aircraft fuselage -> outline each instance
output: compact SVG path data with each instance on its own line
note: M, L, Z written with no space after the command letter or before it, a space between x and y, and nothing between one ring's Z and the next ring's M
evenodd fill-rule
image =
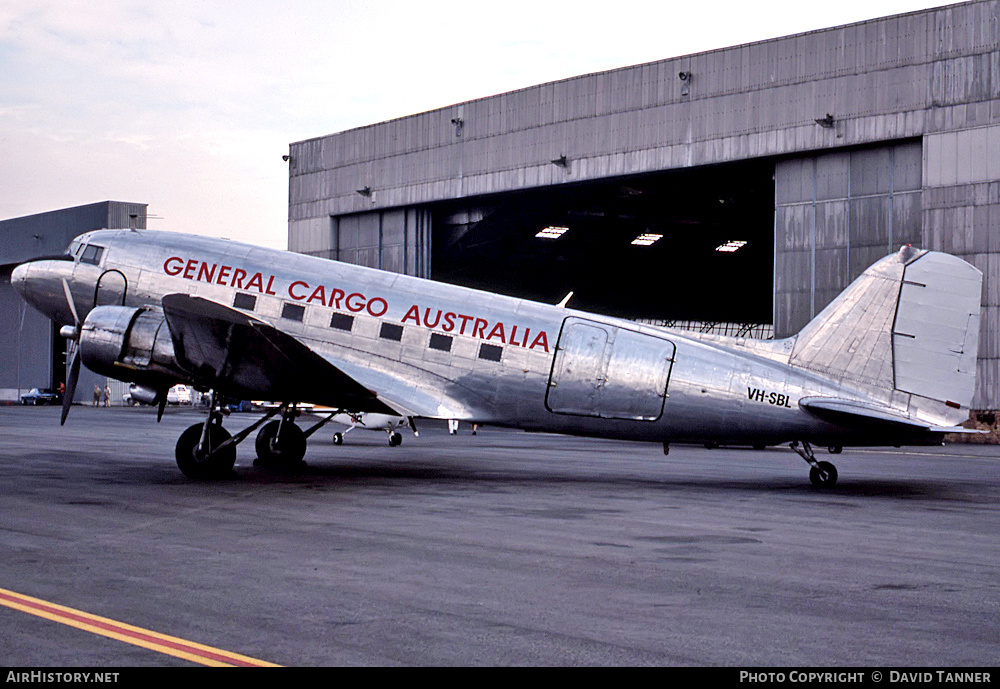
M376 391L409 385L405 398L419 401L422 415L554 432L657 441L773 444L797 439L836 444L866 443L873 440L863 432L853 434L800 408L799 399L815 396L864 399L862 394L824 376L789 366L790 343L782 341L761 344L730 338L699 338L686 333L289 252L199 236L166 233L103 230L80 236L79 244L104 248L98 263L58 261L34 263L15 276L15 283L31 274L33 287L24 296L58 322L72 323L59 280L67 278L81 320L95 304L156 305L164 295L179 293L199 296L245 313L291 335Z

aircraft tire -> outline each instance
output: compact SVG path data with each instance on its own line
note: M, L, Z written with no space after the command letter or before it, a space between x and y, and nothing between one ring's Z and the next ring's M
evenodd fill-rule
M815 466L811 468L809 474L812 485L817 488L831 488L836 484L838 476L837 470L833 464L825 461L821 461Z
M231 474L236 458L236 448L235 444L214 455L207 457L198 449L204 424L199 422L186 429L178 440L175 453L178 466L184 475L195 480L209 480L225 478ZM208 448L216 448L231 437L228 431L218 424L210 424L208 434Z
M396 447L400 445L402 441L402 436L397 432L392 432L389 436L388 442L391 447Z
M307 442L304 432L299 426L291 422L285 422L281 439L277 438L278 429L282 422L276 420L264 425L258 433L255 444L258 459L254 465L288 469L296 468L302 464L306 449Z
M333 444L338 446L343 444L344 441L343 434L339 432L333 434Z

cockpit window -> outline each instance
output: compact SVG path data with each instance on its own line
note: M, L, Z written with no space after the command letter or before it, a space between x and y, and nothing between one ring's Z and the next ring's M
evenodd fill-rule
M104 248L96 245L88 245L83 251L81 258L81 262L95 265L99 265L101 258L103 254Z
M82 243L78 241L74 240L69 245L67 250L67 254L75 258L77 257L79 252L82 247Z

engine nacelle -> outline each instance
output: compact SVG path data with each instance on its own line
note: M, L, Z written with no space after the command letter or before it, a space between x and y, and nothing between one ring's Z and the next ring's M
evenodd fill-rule
M177 365L171 336L162 310L152 307L99 306L92 309L82 324L79 343L81 360L91 371L120 380L135 382L156 390L165 390L187 377Z

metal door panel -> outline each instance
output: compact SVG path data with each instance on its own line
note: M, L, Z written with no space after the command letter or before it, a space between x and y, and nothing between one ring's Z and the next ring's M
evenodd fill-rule
M674 344L668 340L624 329L617 329L610 359L606 371L606 381L601 392L600 416L625 419L654 420L661 416L675 349Z
M606 418L654 421L662 414L675 348L672 342L663 338L606 324L571 317L564 321L555 355L546 398L547 407L554 413L582 415Z
M117 270L107 270L99 278L95 287L94 306L111 305L124 305L125 303L127 288L127 281L123 273Z
M599 391L604 382L607 349L610 335L607 329L599 324L567 319L561 332L555 355L547 396L547 404L550 410L557 413L594 415L598 403Z

